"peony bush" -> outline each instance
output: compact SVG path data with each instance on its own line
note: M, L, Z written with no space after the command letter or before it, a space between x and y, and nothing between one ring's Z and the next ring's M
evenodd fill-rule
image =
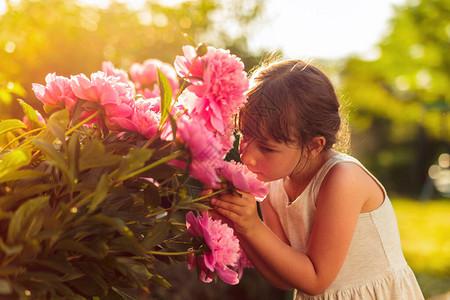
M229 284L238 284L244 269L251 266L231 228L208 214L207 196L199 196L203 185L214 186L228 186L214 193L234 188L252 193L261 199L267 192L266 187L242 164L224 161L226 154L234 147L233 117L244 102L248 81L242 61L228 51L201 44L182 47L183 55L175 57L174 66L154 59L132 64L128 72L115 68L112 62L103 62L101 70L87 76L83 74L72 75L68 78L51 73L46 76L45 84L33 83L34 95L41 101L48 118L44 118L31 106L19 99L24 112L24 120L9 119L0 122L0 263L0 298L14 299L18 298L117 299L141 299L151 294L152 285L171 286L158 272L156 265L161 262L171 265L178 262L187 262L188 269L196 268L201 281L210 282L217 277Z

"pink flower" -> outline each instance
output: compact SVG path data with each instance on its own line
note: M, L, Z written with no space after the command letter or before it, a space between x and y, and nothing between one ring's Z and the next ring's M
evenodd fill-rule
M261 181L257 180L257 175L252 172L243 164L232 161L228 162L222 160L221 165L217 170L217 173L221 176L228 180L232 183L234 187L245 192L251 193L258 201L262 201L267 194L269 190L267 186Z
M182 48L184 56L177 56L174 63L175 69L179 76L185 80L191 83L197 82L203 78L204 69L203 58L197 56L195 48L191 46L183 46Z
M179 83L177 75L174 68L169 64L156 59L149 59L145 60L143 64L136 63L132 64L130 70L130 74L136 86L137 92L143 95L147 98L152 98L160 95L159 88L157 84L157 80L158 76L157 69L158 69L165 75L168 80L174 94L178 91Z
M187 259L188 267L189 270L195 269L198 266L201 271L200 274L200 278L203 282L208 283L212 281L214 277L213 272L209 271L205 264L203 257L190 254L192 255L187 255ZM240 279L239 276L238 274L238 278Z
M128 83L130 82L129 77L126 71L124 70L119 69L115 68L112 62L108 61L104 61L102 64L102 70L107 76L111 76L118 77L120 82Z
M131 120L136 126L138 130L137 131L141 133L146 137L149 138L155 135L158 129L159 124L161 119L160 106L160 97L156 98L146 99L142 98L138 99L135 103L135 110Z
M241 279L243 274L244 268L254 268L253 264L251 262L248 258L244 251L240 247L239 258L237 265L237 269L239 281Z
M95 73L91 74L90 79L83 74L71 76L70 83L73 91L77 97L81 99L99 103L104 108L106 116L106 120L109 126L120 123L120 120L129 118L133 114L135 105L134 96L135 96L133 87L127 83L121 82L118 77L110 76L106 75L106 73L100 71Z
M193 75L202 77L204 81L196 81L185 89L179 99L189 111L189 114L194 118L199 118L205 120L207 128L212 131L217 131L220 135L225 135L225 131L232 126L232 115L237 113L238 109L246 99L244 93L248 88L248 82L242 61L236 55L231 55L229 51L212 47L208 47L207 54L196 61L193 70ZM192 47L188 48L184 47L183 50L186 56L184 58L177 57L175 65L181 75L185 74L189 66L193 61ZM206 66L202 74L200 66Z
M56 76L56 73L50 73L45 77L46 86L39 84L33 83L32 88L37 98L42 102L47 105L52 106L58 106L61 104L71 112L74 106L76 101L76 97L71 88L70 83L68 78L61 76Z
M215 137L213 133L207 130L202 120L189 118L189 117L185 115L177 119L177 139L183 143L190 153L192 161L190 165L190 171L193 177L208 185L214 186L221 181L217 176L216 169L221 166L222 158L222 148L220 140ZM173 140L171 126L167 125L161 136L162 139L167 140Z
M237 272L234 269L237 265L239 259L240 251L239 241L234 234L233 229L219 220L215 220L209 217L207 213L196 216L190 211L186 216L186 225L189 232L193 235L203 238L210 251L204 252L203 257L199 266L202 270L202 274L201 279L206 282L210 281L211 277L206 278L206 269L212 272L217 272L218 276L225 282L231 284L237 284L239 281ZM191 266L193 265L192 258L191 260ZM202 263L204 263L203 269L202 267Z

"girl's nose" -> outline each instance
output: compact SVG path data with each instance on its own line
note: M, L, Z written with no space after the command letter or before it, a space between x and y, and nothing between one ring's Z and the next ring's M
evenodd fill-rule
M256 161L254 155L254 151L252 151L252 142L248 142L241 144L240 148L241 160L245 165L250 166L255 166Z

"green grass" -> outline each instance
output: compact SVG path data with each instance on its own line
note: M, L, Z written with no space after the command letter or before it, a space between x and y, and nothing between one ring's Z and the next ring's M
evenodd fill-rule
M403 251L406 259L416 275L425 297L428 297L443 293L450 290L450 199L435 201L420 202L409 199L393 199L392 203L397 216Z

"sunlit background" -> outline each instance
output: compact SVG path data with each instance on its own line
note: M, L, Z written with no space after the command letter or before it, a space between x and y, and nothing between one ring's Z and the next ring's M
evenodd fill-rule
M277 0L209 0L187 1L178 0L140 1L9 0L0 2L0 119L21 118L21 111L15 99L21 98L43 112L31 89L32 83L44 83L45 75L52 72L65 76L81 73L89 74L100 69L102 61L108 60L128 71L133 62L141 63L147 58L157 58L170 63L188 41L183 36L184 32L197 41L228 49L242 58L249 72L270 51L278 51L282 57L307 59L320 66L333 79L348 116L351 143L346 144L348 150L368 167L388 189L398 218L405 256L415 273L426 297L442 294L450 290L450 120L448 115L450 102L450 0L313 1ZM174 289L153 291L158 299L288 299L290 294L269 287L256 273L248 272L239 286L203 284L182 264L175 269L169 267L165 272Z

